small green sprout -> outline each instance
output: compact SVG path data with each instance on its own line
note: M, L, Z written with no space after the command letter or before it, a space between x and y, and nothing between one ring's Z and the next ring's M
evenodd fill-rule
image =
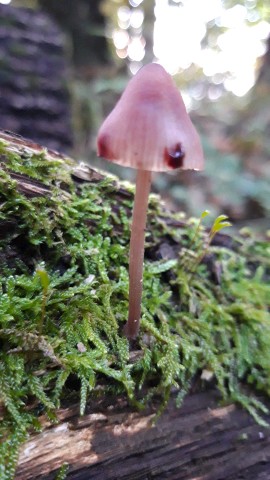
M198 223L194 234L190 244L189 247L190 248L192 247L195 242L198 238L198 237L200 230L202 222L203 219L211 213L207 210L205 210L201 215Z
M228 220L228 215L221 214L215 219L213 224L210 230L205 244L201 252L197 257L191 269L192 272L196 271L197 268L207 253L212 242L216 234L223 229L232 225ZM192 246L195 242L195 241L198 236L202 221L205 217L209 215L210 211L206 210L201 214L201 216L196 229L194 236L191 242Z
M216 234L217 233L223 229L227 227L233 226L232 225L228 220L228 216L223 214L224 215L219 215L215 220L211 228L209 235L209 242L210 244Z

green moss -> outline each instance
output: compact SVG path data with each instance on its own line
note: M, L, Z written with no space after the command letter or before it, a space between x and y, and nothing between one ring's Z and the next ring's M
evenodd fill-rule
M62 397L76 394L80 400L82 415L89 396L125 393L134 404L144 406L158 393L163 407L173 386L179 389L179 403L188 391L194 375L203 370L213 372L219 389L225 401L234 401L242 404L262 423L259 411L266 412L265 406L253 396L244 393L244 386L249 385L266 395L270 395L270 297L269 276L270 254L269 242L257 241L250 236L237 238L235 249L209 247L208 252L221 273L215 283L206 262L195 266L207 237L206 231L193 220L181 227L177 215L166 214L154 195L150 200L148 226L152 228L146 237L146 253L141 331L136 347L136 360L130 354L130 346L122 334L128 307L128 259L130 210L133 197L127 193L123 196L123 187L116 179L106 178L96 182L85 182L75 185L71 179L72 165L43 152L18 149L6 142L0 144L2 164L0 175L0 222L3 230L0 236L1 274L0 319L0 387L3 418L0 428L0 475L3 480L12 478L17 460L18 448L33 428L39 428L38 417L42 410L52 419L54 410L60 406ZM44 195L27 196L18 186L18 178L11 173L29 176L47 187ZM165 244L174 255L159 259L157 252ZM176 241L182 245L182 252L176 253Z

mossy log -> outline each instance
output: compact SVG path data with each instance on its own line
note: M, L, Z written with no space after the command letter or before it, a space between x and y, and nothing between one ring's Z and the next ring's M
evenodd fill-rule
M270 470L270 437L267 425L270 418L267 407L270 388L270 292L269 281L270 253L268 239L256 239L248 230L234 238L217 232L209 246L209 232L198 221L168 212L155 195L150 200L146 237L144 290L141 331L137 340L130 344L121 332L126 319L128 296L128 264L129 227L134 189L115 178L93 170L17 136L0 131L0 271L1 275L0 318L0 479L51 479L55 478L86 479L202 479L207 480L268 479Z

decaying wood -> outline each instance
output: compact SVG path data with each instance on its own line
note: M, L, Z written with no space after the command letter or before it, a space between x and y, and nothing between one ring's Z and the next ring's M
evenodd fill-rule
M221 406L217 392L213 389L202 393L194 393L187 396L182 407L178 410L173 397L165 411L153 426L155 409L139 412L123 399L108 398L102 401L90 400L85 416L80 417L78 404L68 405L57 412L58 423L52 425L43 417L42 422L44 429L39 435L33 432L21 450L15 480L51 480L56 478L57 470L65 463L69 464L69 472L67 478L73 480L148 480L152 479L159 480L270 480L270 430L260 427L247 412L233 405ZM27 196L51 195L49 187L24 175L11 172L20 192ZM75 166L67 166L63 159L63 168L71 168L74 182L98 182L103 179L103 175L83 165ZM30 150L40 152L42 147L18 137L0 131L0 138L9 142L9 148L19 152ZM173 258L179 250L179 245L169 245L165 240L153 251L147 253L153 256L158 255L162 258L163 250ZM216 244L228 248L238 248L229 236L219 234L215 239ZM118 185L117 192L119 198L132 195ZM19 255L14 245L12 250L4 252L5 258ZM50 156L61 160L61 156L53 152L48 152ZM1 228L15 229L16 225L5 225ZM215 266L215 262L208 260L208 267ZM168 217L168 223L177 221ZM166 211L162 220L166 221ZM180 221L176 226L183 227ZM218 273L215 280L218 284Z
M59 424L52 426L48 425L42 433L32 436L21 450L16 480L40 479L51 480L55 478L57 469L65 462L69 464L69 472L67 478L74 480L136 480L162 479L179 480L270 480L270 431L261 427L245 412L233 405L219 406L216 392L212 391L189 395L180 409L175 406L175 399L172 399L168 407L153 426L154 411L139 413L131 408L122 400L109 399L106 404L89 405L86 416L79 417L77 405L58 411Z

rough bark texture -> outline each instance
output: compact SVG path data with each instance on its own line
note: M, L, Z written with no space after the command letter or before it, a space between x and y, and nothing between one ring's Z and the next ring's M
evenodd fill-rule
M0 4L0 95L1 99L0 110L0 128L12 131L39 142L48 147L64 151L71 147L72 142L71 119L69 96L67 85L68 71L64 53L64 39L62 34L50 18L44 13L30 9L13 7Z
M98 66L104 67L110 63L110 56L105 31L106 24L104 16L102 12L102 0L78 0L75 2L72 0L62 0L60 3L53 0L39 0L40 7L53 18L54 18L61 28L64 31L69 35L72 46L71 56L74 64L80 73L90 73ZM78 74L77 70L74 74Z
M21 452L16 480L36 479L51 480L55 478L56 472L65 462L69 464L69 471L67 478L74 480L114 480L118 479L127 480L135 479L146 480L154 479L189 480L268 480L270 476L270 437L269 430L258 426L248 414L232 405L219 406L215 390L188 396L179 410L175 405L175 399L172 399L166 411L153 426L154 412L139 413L128 406L124 401L111 399L105 404L91 404L85 417L79 417L77 405L58 411L59 424L55 426L48 426L41 434L35 435L25 444Z

